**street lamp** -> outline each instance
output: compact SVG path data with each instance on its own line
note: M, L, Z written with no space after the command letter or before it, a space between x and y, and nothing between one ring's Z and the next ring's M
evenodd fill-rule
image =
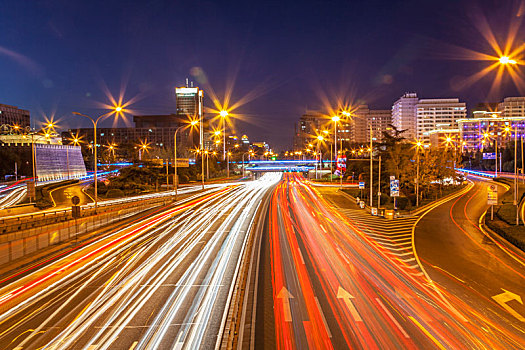
M419 171L420 163L419 152L423 147L422 141L418 140L415 142L416 152L416 164L417 168L416 173L416 207L420 206L419 205Z
M336 160L338 159L337 144L337 124L340 120L340 117L336 115L331 118L334 123L334 153ZM336 169L337 167L337 162L336 164ZM332 180L332 175L331 178ZM331 160L332 162L332 159ZM342 174L341 175L342 177Z
M231 156L231 152L228 151L227 154L227 178L229 178L229 157Z
M315 176L316 174L316 179L318 179L317 167L321 161L320 148L320 144L324 139L324 137L322 135L318 135L317 138L317 145L316 162L316 168ZM319 157L319 161L317 161L317 157Z
M121 106L115 106L113 111L108 112L97 117L96 119L84 114L77 112L72 112L73 114L85 117L89 119L93 123L94 127L94 172L95 194L95 214L98 208L98 194L97 171L97 128L98 122L106 117L111 116L114 112L118 113L123 111Z
M499 59L500 64L506 65L507 64L517 64L517 61L508 57L509 56L503 56L499 58Z
M221 119L222 123L223 143L223 160L227 159L226 158L226 150L225 145L226 147L225 130L225 118L229 115L228 111L224 110L221 110L219 114L220 114Z
M175 196L175 200L177 200L178 183L177 166L177 134L179 130L185 128L189 126L192 127L199 123L199 121L197 120L192 120L189 125L184 125L180 126L175 130L174 135L174 178Z
M249 154L249 156L253 156L254 154L252 150L249 151L244 153L243 152L242 159L242 174L244 179L245 175L245 167L244 156L247 154ZM249 159L250 161L250 158Z

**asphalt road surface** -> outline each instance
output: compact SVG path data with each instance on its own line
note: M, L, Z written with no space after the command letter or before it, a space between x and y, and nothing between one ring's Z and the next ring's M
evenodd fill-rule
M74 196L78 196L80 200L79 205L85 205L94 201L93 198L84 191L90 184L90 182L80 182L75 184L67 186L60 187L51 191L50 194L55 207L66 207L74 205L71 200Z
M162 348L189 349L209 349L215 346L224 323L227 302L240 253L262 197L280 178L280 174L269 174L259 180L240 185L211 190L205 194L188 198L184 202L151 215L132 224L127 224L101 239L92 241L73 251L68 252L60 259L22 276L15 276L0 283L0 349L34 349L44 347L54 349L153 349Z
M257 309L256 348L267 349L343 349L347 348L412 349L461 349L486 348L518 349L523 347L525 337L519 330L499 326L483 307L477 308L454 295L444 294L422 274L414 274L410 267L360 229L351 219L338 213L311 187L300 176L287 174L272 194L261 255L262 263L258 287Z
M465 303L469 306L465 311L484 314L486 323L484 329L491 332L507 334L514 344L521 342L522 349L525 343L525 307L522 302L525 297L525 255L517 253L494 241L480 229L479 218L489 208L487 204L487 187L494 182L476 180L472 189L463 195L434 209L421 218L415 229L415 248L426 272L441 290L443 295L453 303ZM501 196L507 189L499 185L498 191Z

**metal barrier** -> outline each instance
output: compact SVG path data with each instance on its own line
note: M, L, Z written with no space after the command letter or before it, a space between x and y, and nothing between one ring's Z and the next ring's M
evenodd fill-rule
M73 220L70 207L65 209L49 210L48 211L26 214L22 214L15 216L0 218L0 237L4 234L39 227L46 226L64 221ZM147 205L172 199L172 192L167 192L155 195L146 195L123 199L106 201L98 203L98 208L120 208L128 206L138 202ZM95 210L93 205L85 205L81 207L81 217L93 215Z
M81 213L81 217L75 221L71 215L71 209L60 210L34 215L33 220L37 219L46 222L49 220L56 220L50 224L21 228L26 225L34 224L34 222L20 223L17 224L20 229L6 234L0 234L0 265L4 264L47 247L89 232L104 226L152 208L165 205L172 203L172 198L165 195L164 197L138 200L134 200L124 203L109 205L102 212L99 210L95 215L95 208L90 206L83 206Z

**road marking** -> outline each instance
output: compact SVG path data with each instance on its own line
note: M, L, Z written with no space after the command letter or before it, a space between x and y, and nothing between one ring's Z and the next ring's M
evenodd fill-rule
M300 248L298 246L297 250L299 254L302 264L305 265L305 262Z
M277 296L278 299L282 299L283 310L284 316L284 320L287 322L291 322L292 318L289 300L290 299L295 297L283 286Z
M339 299L343 299L352 316L356 322L362 322L362 319L357 310L353 304L351 300L351 299L355 298L352 295L340 286L338 290L337 297Z
M507 306L507 302L514 300L518 302L523 305L522 297L518 295L502 288L501 288L504 292L500 294L491 297L495 300L495 301L503 307L508 312L519 320L523 322L525 322L525 317L524 317L517 312L508 305Z
M321 315L323 322L329 338L332 338L332 335L330 330L326 321L326 319L323 312L317 297L315 297L315 299L316 303Z
M385 312L387 315L393 322L401 332L406 338L410 338L410 337L397 321L386 307L381 301L379 298L375 298L376 300Z
M138 341L137 341L133 342L133 343L129 349L130 350L134 350L134 349L138 343Z
M436 338L419 323L416 319L411 316L408 316L412 321L415 324L442 350L446 350L446 349Z

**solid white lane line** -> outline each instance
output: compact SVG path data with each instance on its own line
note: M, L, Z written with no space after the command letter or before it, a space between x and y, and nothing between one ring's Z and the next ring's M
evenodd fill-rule
M332 339L332 335L325 318L325 316L319 302L317 297L315 297L315 300L320 313L322 317L323 322L326 329L327 333L330 339L331 337Z
M397 321L386 307L381 301L379 298L375 298L377 302L382 308L388 316L400 331L406 338L410 338L410 337Z

